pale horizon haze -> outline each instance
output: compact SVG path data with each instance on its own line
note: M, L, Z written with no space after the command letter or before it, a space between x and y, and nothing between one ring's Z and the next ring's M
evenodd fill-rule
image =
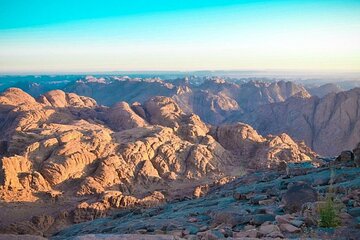
M360 71L360 1L229 1L133 1L129 3L111 0L95 1L41 1L1 0L0 9L0 73L112 71L183 70L261 70L348 71Z

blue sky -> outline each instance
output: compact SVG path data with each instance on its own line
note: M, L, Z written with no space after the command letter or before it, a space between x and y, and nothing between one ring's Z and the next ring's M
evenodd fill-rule
M0 72L60 72L134 70L216 70L220 69L255 70L359 71L360 70L360 1L238 1L234 0L212 1L192 1L188 0L176 1L126 1L104 0L100 1L38 0L0 0L0 68Z

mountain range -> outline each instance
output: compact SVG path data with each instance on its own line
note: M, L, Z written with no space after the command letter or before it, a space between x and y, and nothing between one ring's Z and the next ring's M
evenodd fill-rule
M163 96L172 98L186 114L194 113L199 116L206 124L217 125L241 122L249 124L257 130L261 135L286 133L297 141L303 141L320 155L331 156L339 154L344 149L353 149L360 140L357 105L358 97L358 91L356 87L345 91L346 83L339 84L329 83L319 86L314 86L314 84L302 85L289 81L261 81L225 80L219 77L210 77L206 78L194 77L179 78L166 81L156 78L137 78L108 76L100 77L89 76L75 80L68 76L65 84L58 78L54 78L62 84L46 84L46 79L37 84L33 83L25 88L22 84L12 83L16 87L20 87L35 97L45 93L51 86L62 90L93 98L101 105L112 107L119 102L124 101L130 104L142 104L154 96ZM326 147L331 143L334 147L330 148Z

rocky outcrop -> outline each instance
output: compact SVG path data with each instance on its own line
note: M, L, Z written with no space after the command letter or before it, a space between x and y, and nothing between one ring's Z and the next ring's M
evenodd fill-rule
M296 143L286 134L282 134L278 136L271 136L264 137L260 135L249 125L241 123L230 125L225 125L214 128L212 131L215 138L220 144L240 157L248 159L246 166L252 168L261 168L265 166L271 167L272 166L279 165L282 161L291 162L297 162L310 161L316 157L316 154L302 143Z
M89 221L99 218L107 216L110 209L127 209L137 207L141 207L146 208L155 206L165 202L165 197L162 193L155 191L150 195L142 198L137 198L133 196L124 195L119 191L105 191L98 202L93 203L83 202L77 206L73 212L73 223L79 223Z
M57 108L72 107L77 107L82 108L87 107L91 108L95 106L96 105L96 101L88 97L78 96L77 94L71 93L66 93L60 90L54 90L49 92L48 92L43 95L40 96L38 100L41 103L45 105L50 106Z
M27 104L34 104L37 102L36 101L33 97L21 90L17 88L9 88L9 89L1 94L0 98L0 102L3 108L4 106L13 106Z
M353 151L354 157L354 162L359 168L360 164L360 142Z
M167 97L163 97L159 96L150 99L144 103L144 107L149 117L149 122L152 124L162 125L165 126L175 128L179 127L179 123L181 119L185 114L184 113L176 103L171 99Z
M346 150L348 151L342 151L339 156L335 159L335 161L334 165L338 164L343 165L350 165L350 166L354 165L359 167L360 165L360 142L352 151Z
M20 222L15 224L11 224L2 231L8 234L26 234L33 235L36 239L36 235L41 236L54 224L55 220L52 216L46 215L43 215L39 216L35 216L30 219L32 220ZM0 236L1 238L1 233Z
M340 154L340 152L347 149L352 150L360 140L360 118L359 114L360 92L360 88L356 88L349 91L329 94L321 99L316 97L305 99L291 98L284 102L280 103L267 105L259 108L250 114L240 117L243 121L251 125L262 134L279 134L285 132L295 139L302 140L315 151L322 155L334 156Z
M124 102L119 102L109 109L105 116L106 119L109 126L116 131L119 131L133 128L138 127L144 127L148 125L148 123L134 111L128 103Z

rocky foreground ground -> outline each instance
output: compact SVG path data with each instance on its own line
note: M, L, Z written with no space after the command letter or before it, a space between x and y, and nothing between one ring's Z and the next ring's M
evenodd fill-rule
M360 239L360 168L353 162L354 154L350 152L345 152L335 160L330 160L321 167L316 168L309 164L289 164L285 172L277 171L269 171L255 172L239 178L223 186L211 188L206 196L200 198L168 203L154 208L147 209L123 210L116 213L110 217L75 225L54 235L52 239L66 239L76 237L75 239L218 239L226 238L231 239L277 238L318 239ZM338 226L331 228L325 226L321 228L323 214L319 213L331 198L335 206L335 217L338 221Z

